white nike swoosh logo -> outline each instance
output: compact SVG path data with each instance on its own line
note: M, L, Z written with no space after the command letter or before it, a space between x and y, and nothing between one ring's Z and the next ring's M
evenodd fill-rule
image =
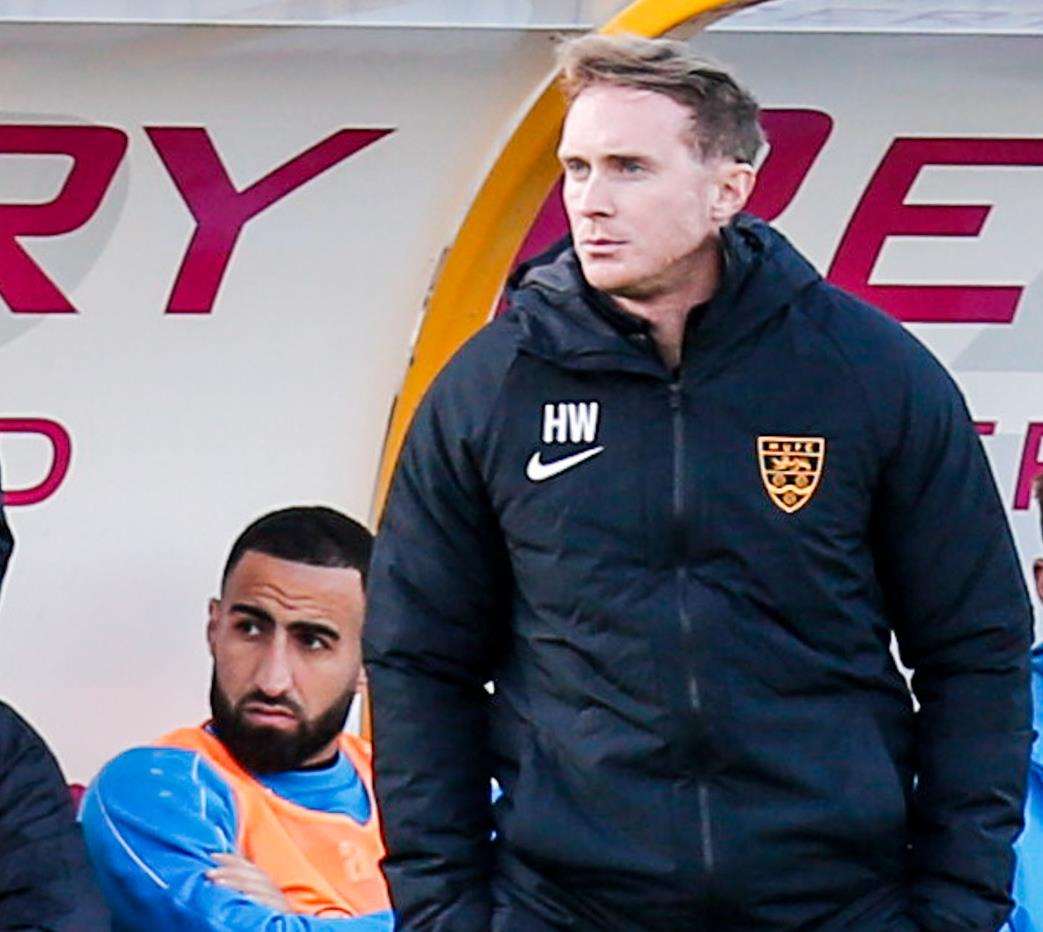
M604 446L597 446L549 463L542 463L540 459L540 451L535 452L530 459L526 467L526 477L534 482L540 482L558 475L575 466L597 455L604 450Z

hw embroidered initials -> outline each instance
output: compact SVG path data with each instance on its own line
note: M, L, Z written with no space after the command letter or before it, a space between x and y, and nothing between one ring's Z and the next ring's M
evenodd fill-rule
M592 443L596 438L599 406L597 401L592 402L568 402L548 403L544 405L542 439L544 443Z
M542 440L544 444L555 443L589 444L595 441L597 433L599 406L597 401L587 402L562 402L545 404L543 409ZM534 452L526 465L525 474L531 482L541 482L554 477L600 454L605 447L597 446L587 448L547 463L543 462L539 449Z

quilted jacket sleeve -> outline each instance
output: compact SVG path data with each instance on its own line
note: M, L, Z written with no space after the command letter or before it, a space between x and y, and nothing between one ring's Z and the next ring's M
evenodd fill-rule
M913 916L923 930L998 929L1008 913L1014 860L1012 846L1020 828L1032 732L1029 672L1032 613L1006 518L983 449L959 392L939 364L911 339L905 357L904 419L899 440L885 466L876 508L876 559L904 663L914 671L913 686L918 703L918 773L912 818Z
M364 653L373 701L376 788L388 852L383 865L400 929L488 932L490 925L489 883L491 819L485 683L490 680L498 620L503 617L507 583L502 539L476 462L474 425L483 394L459 363L436 383L416 415L401 457L378 536L368 582Z

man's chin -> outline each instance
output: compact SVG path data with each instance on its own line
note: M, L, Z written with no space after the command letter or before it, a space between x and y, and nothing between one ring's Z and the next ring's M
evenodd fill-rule
M618 263L588 259L581 262L584 278L591 287L613 297L639 297L643 295L641 279Z
M257 727L241 725L235 733L222 739L231 753L247 770L257 773L273 773L296 769L301 763L300 737L297 729L289 732L281 728Z
M300 726L296 725L290 726L243 722L240 727L239 733L243 742L259 746L267 744L285 745L294 744L299 740L301 732Z
M591 287L597 290L613 296L620 295L631 290L635 284L631 277L616 270L607 269L594 264L589 271L584 268L584 276Z
M307 720L302 709L288 709L285 713L262 696L248 695L235 707L220 687L214 673L211 684L210 699L213 731L228 750L246 769L256 773L272 773L296 769L332 742L343 728L354 692L354 679L339 698L314 720Z

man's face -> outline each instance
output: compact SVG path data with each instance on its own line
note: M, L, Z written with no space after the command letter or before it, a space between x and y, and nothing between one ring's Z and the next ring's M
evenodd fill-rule
M360 633L365 604L360 573L353 569L310 566L247 550L229 575L220 599L211 600L207 636L214 663L211 703L215 731L239 762L256 773L293 769L331 755L355 691L360 669Z
M742 208L753 182L753 170L730 159L702 159L692 138L691 111L667 96L652 91L608 85L594 85L582 91L573 102L566 117L558 154L565 171L564 202L584 276L593 287L622 298L644 299L677 289L715 246L717 230Z

